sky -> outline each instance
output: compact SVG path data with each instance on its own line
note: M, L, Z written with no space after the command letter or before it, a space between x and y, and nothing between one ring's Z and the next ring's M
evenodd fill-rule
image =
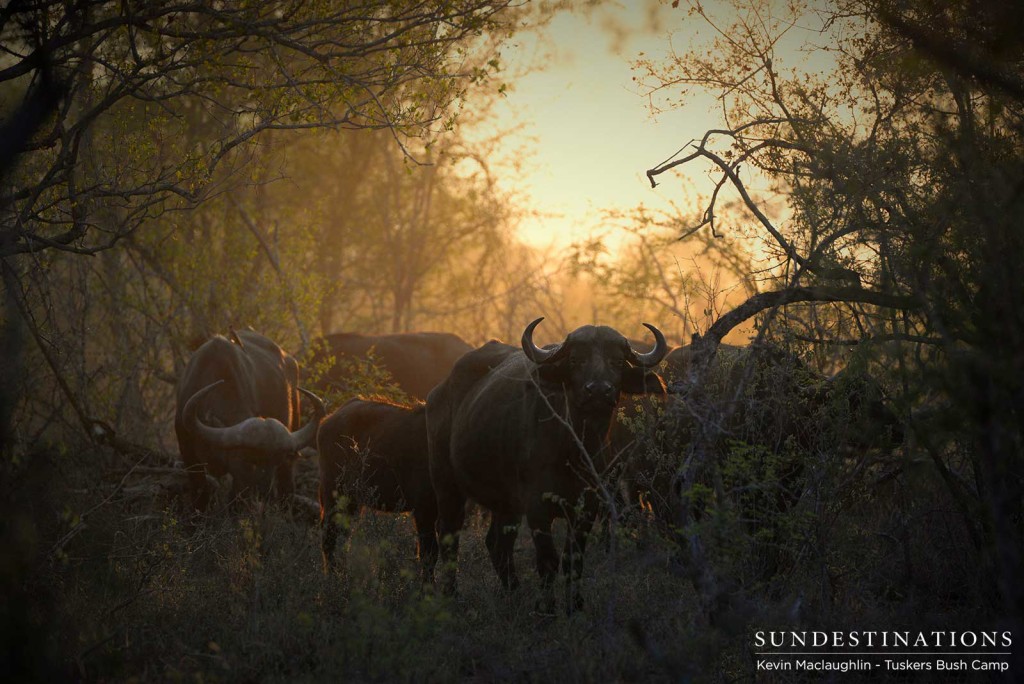
M677 149L712 119L706 113L710 99L653 118L638 89L630 63L639 52L664 49L668 6L632 4L631 8L608 6L590 13L564 12L555 17L542 38L534 34L520 35L502 56L510 74L534 66L530 73L511 82L511 91L495 108L499 126L523 126L504 141L506 150L527 149L522 171L513 179L519 189L525 191L541 216L523 222L519 235L531 245L562 247L586 236L601 225L601 208L629 208L641 203L663 207L674 194L679 199L677 182L652 190L644 173ZM610 22L618 23L618 32L607 29Z
M659 188L652 189L645 173L722 121L718 104L710 95L693 94L685 106L653 115L636 82L631 64L641 53L655 59L668 53L669 41L681 52L690 40L708 38L709 29L682 7L674 8L667 2L640 0L622 3L606 2L591 11L562 11L542 33L523 32L501 53L510 79L510 92L496 105L494 127L518 130L504 138L501 149L523 165L505 181L527 197L527 203L540 214L521 223L519 236L531 245L560 249L599 230L612 248L623 234L602 226L601 209L627 209L642 204L657 210L675 202L687 210L700 211L697 200L708 195L714 185L705 167L694 166L659 177ZM720 12L721 2L706 0L703 5ZM526 76L513 76L528 69Z
M522 31L501 53L508 90L483 122L486 137L498 130L511 131L502 137L492 168L499 183L515 195L515 205L535 211L519 222L519 238L547 254L553 264L562 263L571 245L600 237L608 265L636 239L604 218L605 211L626 212L642 204L653 216L700 216L719 177L707 163L694 162L659 176L657 188L652 188L645 172L666 161L708 130L723 126L721 103L710 94L690 91L684 104L652 113L632 65L641 56L659 64L670 54L684 54L690 47L708 45L716 33L701 18L690 15L685 0L675 9L668 0L605 0L592 10L561 11L540 31ZM811 12L775 45L776 64L783 70L794 67L813 72L832 68L828 54L800 50L806 42L821 44L830 37L821 33L822 19ZM742 275L721 272L707 263L704 274L724 299L714 306L733 306L743 299ZM722 204L736 197L727 188L719 199L719 229L727 235L738 236L741 222L755 224L751 216L731 211ZM702 4L723 28L735 19L729 0L702 0ZM767 183L748 164L739 173L755 198L766 198ZM760 241L741 240L751 250L752 268L768 266ZM680 341L688 334L683 320L661 320L662 329ZM785 204L770 196L764 206L777 224L785 219ZM567 301L567 319L591 322L596 313L593 309L575 311ZM741 344L753 333L748 326L738 326L726 341ZM676 253L678 267L685 270L699 266L686 261L686 243ZM788 16L784 0L770 10L779 17ZM588 301L587 292L570 295ZM812 8L820 0L805 0Z

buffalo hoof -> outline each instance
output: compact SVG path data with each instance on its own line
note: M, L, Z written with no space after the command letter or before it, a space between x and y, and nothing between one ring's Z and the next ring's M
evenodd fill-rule
M441 585L441 590L444 595L451 597L457 595L457 580L453 577L447 577L442 580Z
M575 613L583 610L584 606L584 601L582 595L575 593L567 597L566 606L566 614L571 616Z
M322 568L324 577L338 576L343 577L347 576L348 568L347 555L343 552L329 555L323 554Z
M554 618L556 615L556 608L554 596L548 596L536 600L534 604L534 614L539 617L546 618Z

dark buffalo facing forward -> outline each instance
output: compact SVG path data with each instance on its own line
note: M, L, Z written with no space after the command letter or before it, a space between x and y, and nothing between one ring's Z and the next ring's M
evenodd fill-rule
M471 346L457 336L449 333L428 332L378 335L366 335L345 332L328 335L323 339L324 345L311 362L315 364L329 356L334 356L334 363L317 386L323 388L347 386L345 359L366 359L371 354L375 364L387 371L398 386L412 399L424 400L431 389L444 380L458 358L472 350Z
M217 476L231 473L233 482L232 499L247 488L267 492L273 482L280 497L289 496L293 490L293 466L299 450L314 445L319 421L325 413L323 404L316 396L298 386L299 368L294 358L265 336L249 331L232 332L229 339L217 334L198 348L191 358L178 385L175 429L183 462L188 471L195 506L202 511L208 506L209 496L205 473ZM312 402L316 415L305 427L300 428L300 393Z
M437 506L429 475L425 408L422 404L410 407L375 401L352 399L323 422L319 430L320 476L319 496L321 509L323 559L325 573L331 569L338 534L344 527L338 522L339 505L351 517L363 506L393 512L411 511L417 528L419 554L425 579L431 578L437 555L437 540L435 530Z
M552 586L560 561L550 532L554 518L566 518L569 525L562 568L567 578L568 609L581 605L578 586L586 537L597 511L596 489L607 453L608 430L621 392L640 393L662 381L650 372L669 350L661 332L647 324L657 341L652 352L638 355L621 334L609 327L584 326L570 333L560 345L540 350L531 339L540 318L525 328L520 349L493 341L459 359L447 380L430 393L427 404L430 469L439 507L438 531L446 569L454 569L466 498L474 499L493 513L486 541L491 560L505 588L514 589L518 584L512 553L518 527L525 514L537 549L537 566L545 591L545 610L553 608ZM446 581L448 591L454 589L453 571Z

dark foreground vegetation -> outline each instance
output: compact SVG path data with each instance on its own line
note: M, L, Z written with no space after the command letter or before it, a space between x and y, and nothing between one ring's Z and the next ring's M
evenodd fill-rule
M781 580L779 599L763 594L723 614L715 625L700 624L698 600L670 545L645 516L627 516L611 543L598 539L589 549L584 584L587 608L573 615L537 616L533 606L541 594L527 532L521 533L515 554L524 582L517 596L502 593L484 548L485 519L471 516L461 550L459 597L450 598L420 586L413 522L407 517L367 513L355 521L346 567L326 577L322 574L318 530L298 515L275 504L246 504L234 515L221 508L198 520L183 512L173 484L154 474L123 477L134 464L104 448L85 445L66 454L39 452L4 494L5 573L18 587L5 607L12 671L58 679L173 681L454 681L458 680L679 681L693 675L703 682L750 679L753 668L750 627L857 629L874 624L893 629L947 629L949 625L991 625L978 597L978 575L960 550L969 542L924 464L913 492L899 492L898 479L872 475L855 478L819 517L806 510L786 516L786 541L772 550L800 556ZM751 537L730 537L729 521L717 521L711 544L723 564L743 564L748 572L762 570L766 561L750 551ZM312 495L316 477L309 465L300 471L298 488ZM61 512L85 511L83 520L63 520Z

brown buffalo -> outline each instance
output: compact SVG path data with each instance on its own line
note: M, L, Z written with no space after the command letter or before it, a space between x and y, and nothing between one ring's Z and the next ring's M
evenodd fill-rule
M269 491L272 480L280 497L289 496L293 490L293 465L299 450L314 444L319 421L324 414L323 404L315 395L298 386L299 370L297 362L270 339L251 331L232 332L230 339L217 335L198 348L191 358L178 384L175 429L183 462L187 469L196 507L204 511L208 505L209 495L205 473L218 476L230 473L233 481L232 500L245 489ZM305 427L300 428L300 392L312 402L316 415Z
M638 355L621 334L609 327L584 326L570 333L561 345L539 349L531 339L539 318L524 329L520 349L493 341L459 359L447 380L429 394L427 405L431 476L437 496L442 557L447 569L457 560L458 535L463 523L465 501L469 497L491 511L492 518L486 541L491 560L505 588L514 589L518 584L512 553L518 527L525 514L537 549L537 566L545 591L545 610L553 607L552 587L560 563L551 532L553 519L564 517L570 526L561 567L567 578L568 609L581 605L578 584L587 534L597 511L596 491L607 452L608 429L621 393L638 393L662 382L649 370L659 364L669 349L660 331L647 324L657 342L652 352ZM448 578L447 589L454 589L454 574Z
M320 480L319 495L321 510L323 563L325 572L331 569L338 533L346 527L339 524L339 505L351 517L363 506L393 512L411 511L417 528L419 554L425 579L431 578L437 555L437 540L435 530L437 506L429 475L425 408L422 404L410 407L381 402L353 399L340 408L322 423L318 436L320 459Z
M471 346L457 336L449 333L427 332L377 335L367 335L345 332L326 336L310 363L316 365L333 356L335 362L316 386L323 389L347 387L345 360L373 358L375 365L387 371L397 384L412 400L424 400L429 392L446 377L457 359L472 350Z

